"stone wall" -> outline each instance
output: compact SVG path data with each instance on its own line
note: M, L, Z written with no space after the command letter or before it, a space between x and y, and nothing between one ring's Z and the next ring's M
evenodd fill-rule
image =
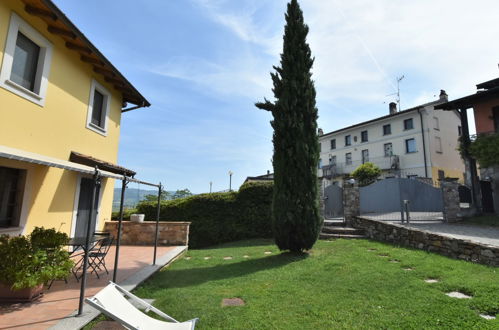
M458 189L458 179L450 179L448 178L440 181L441 185L443 200L443 216L445 222L456 222L461 220L461 216L460 201Z
M344 212L344 216L345 222L347 226L351 226L353 221L356 216L360 215L360 192L358 184L354 181L350 183L350 180L344 180L343 183L343 194Z
M364 229L366 237L376 240L397 244L403 246L414 248L436 253L453 258L465 260L493 266L499 266L499 248L485 244L478 243L449 237L413 228L408 228L401 225L366 219L359 217L354 217L352 224L354 228Z
M154 245L156 225L156 222L148 221L140 223L126 221L122 221L122 228L121 245ZM158 245L188 246L189 227L191 222L159 222L159 226ZM118 221L109 221L105 223L104 230L110 232L116 239L118 228Z

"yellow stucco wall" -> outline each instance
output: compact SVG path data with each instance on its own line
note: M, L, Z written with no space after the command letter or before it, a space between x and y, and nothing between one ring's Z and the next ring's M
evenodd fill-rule
M438 172L439 170L443 170L445 174L445 177L454 178L458 178L460 182L464 180L463 172L459 171L460 170L446 168L440 167L434 167L436 166L432 167L432 176L433 180L438 180Z
M99 75L93 72L91 65L81 61L77 53L66 48L62 39L47 32L47 26L42 20L27 14L21 1L0 1L0 62L3 58L11 14L15 12L53 44L53 52L44 107L37 105L5 89L0 88L0 144L10 147L46 155L67 161L72 150L114 163L117 161L121 112L122 96ZM26 225L23 233L29 233L34 226L55 227L70 233L77 183L79 179L79 174L43 166L29 165L27 169L32 179L27 183L30 196ZM111 106L108 114L107 137L86 128L86 122L91 85L93 78L111 92ZM103 227L104 219L109 219L111 215L114 180L106 180L102 190L102 199L99 222ZM8 166L22 168L23 164L0 159L0 166Z

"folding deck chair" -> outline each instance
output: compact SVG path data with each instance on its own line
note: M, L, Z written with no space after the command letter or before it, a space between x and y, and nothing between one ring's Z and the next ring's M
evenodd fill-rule
M128 329L135 330L143 329L152 330L158 329L179 330L193 330L198 319L197 318L184 322L180 322L159 310L112 282L94 296L86 299L87 303L109 317L115 320ZM151 311L168 321L163 321L155 319L144 313ZM133 305L131 301L146 308L143 312Z

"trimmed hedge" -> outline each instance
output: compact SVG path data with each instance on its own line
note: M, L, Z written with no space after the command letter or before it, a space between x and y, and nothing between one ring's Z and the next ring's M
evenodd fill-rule
M200 194L185 198L161 202L160 221L191 221L189 240L190 247L197 248L233 241L252 238L272 238L271 219L271 210L273 182L251 182L245 184L236 192ZM137 213L144 213L146 221L153 221L156 217L156 202L141 202L137 207Z

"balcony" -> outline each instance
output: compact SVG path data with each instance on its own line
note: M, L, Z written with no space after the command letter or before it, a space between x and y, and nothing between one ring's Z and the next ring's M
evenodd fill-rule
M325 165L321 167L322 173L322 177L329 179L349 174L355 170L359 166L364 162L361 160L353 160L352 162L348 163L345 162ZM370 158L366 161L373 163L383 170L396 170L400 168L399 163L399 156L395 155L391 155L393 156L385 157Z

